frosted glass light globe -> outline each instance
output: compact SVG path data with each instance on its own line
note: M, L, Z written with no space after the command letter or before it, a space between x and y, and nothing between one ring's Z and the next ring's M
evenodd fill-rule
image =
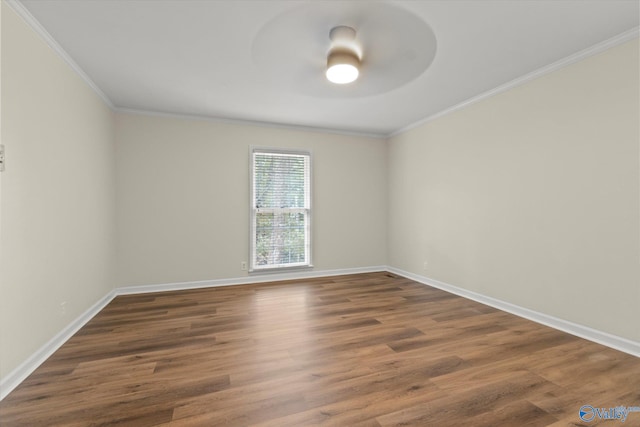
M327 79L333 83L340 84L346 84L355 81L359 75L359 65L360 65L358 57L352 52L344 50L335 50L330 53L327 59L327 68L326 75Z
M327 79L333 83L338 84L345 84L350 83L354 81L358 78L359 74L359 70L354 66L350 64L335 64L327 69L326 74Z

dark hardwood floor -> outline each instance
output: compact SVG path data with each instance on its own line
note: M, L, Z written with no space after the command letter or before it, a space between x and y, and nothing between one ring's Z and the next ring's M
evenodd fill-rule
M624 425L617 420L581 422L578 412L583 404L595 407L640 406L640 359L415 282L383 273L117 297L0 403L0 426L86 426L109 425L144 426L305 426L318 424L336 426L640 426L640 413L630 413Z

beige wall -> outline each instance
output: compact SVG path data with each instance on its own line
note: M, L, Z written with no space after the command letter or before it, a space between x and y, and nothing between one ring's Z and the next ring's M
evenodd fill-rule
M640 256L639 95L638 40L634 40L516 88L433 121L391 139L389 143L389 261L391 266L640 342Z
M640 342L640 213L639 80L637 40L618 47L387 140L174 118L112 113L91 90L9 7L2 3L2 83L1 138L7 149L8 165L0 180L0 379L4 377L115 286L153 284L241 277L240 262L248 260L249 198L249 149L251 145L307 149L313 151L313 259L316 271L375 266L385 264Z
M116 121L117 156L118 286L155 284L239 277L248 274L240 270L240 263L249 259L249 149L251 145L312 150L313 240L312 245L314 270L325 270L386 265L386 141L377 139L185 119L126 114L118 114Z
M113 116L109 109L81 79L6 4L2 1L2 140L7 150L7 169L2 173L0 289L0 377L6 375L112 289L115 244ZM60 305L66 301L65 315L61 313Z

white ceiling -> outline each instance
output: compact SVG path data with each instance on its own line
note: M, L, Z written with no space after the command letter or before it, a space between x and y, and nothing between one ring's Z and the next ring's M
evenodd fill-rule
M445 0L376 2L368 1L322 1L90 0L21 0L21 4L64 50L104 94L115 108L280 124L377 135L388 135L611 38L622 39L637 36L640 12L639 0ZM364 55L361 79L349 86L333 86L323 78L329 29L337 25L351 25L359 31ZM434 61L429 65L429 49L435 49Z

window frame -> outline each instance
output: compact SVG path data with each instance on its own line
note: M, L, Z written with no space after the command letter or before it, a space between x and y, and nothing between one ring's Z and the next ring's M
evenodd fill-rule
M295 270L305 270L313 268L312 257L312 210L313 179L312 154L310 150L296 149L289 149L255 146L250 146L249 155L249 206L250 210L249 217L250 226L249 247L249 264L248 273L253 274L273 273ZM256 220L259 209L255 205L255 165L254 154L261 154L259 153L308 156L308 181L307 192L308 208L285 208L285 210L293 212L306 212L305 243L306 262L287 265L279 265L263 267L256 265L257 255L257 251ZM281 209L269 209L268 210L278 211Z

